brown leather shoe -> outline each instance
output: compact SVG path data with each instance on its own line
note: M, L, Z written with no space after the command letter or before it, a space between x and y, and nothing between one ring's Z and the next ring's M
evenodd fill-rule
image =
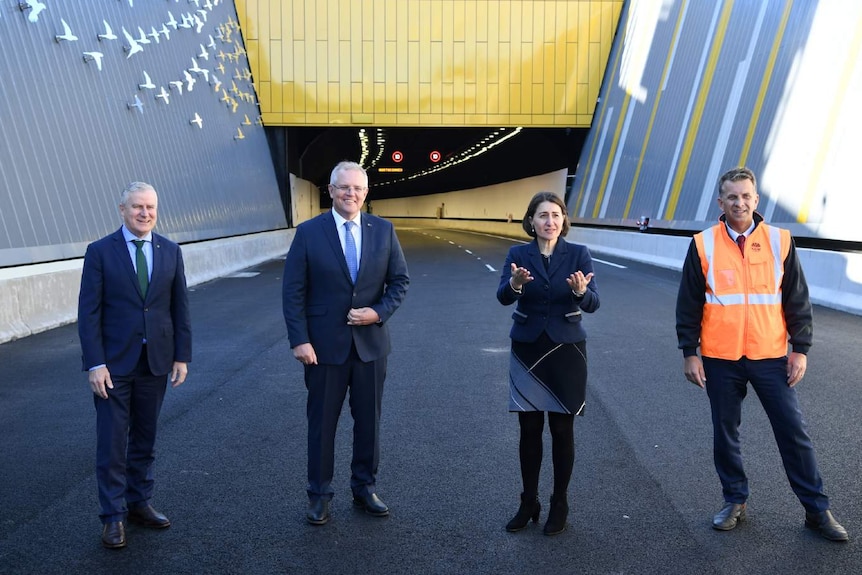
M145 506L133 508L128 511L128 518L130 522L156 529L168 528L171 524L170 520L164 515L156 510L150 504Z
M124 526L123 522L109 522L104 524L101 538L102 544L105 548L112 549L117 549L125 547L127 544Z
M746 517L746 507L745 503L740 504L736 503L726 502L721 510L713 517L713 528L717 530L726 531L734 529L740 521L744 521Z
M829 510L816 513L806 512L805 527L818 531L821 536L831 541L841 542L845 542L849 540L848 534L844 527L837 522Z

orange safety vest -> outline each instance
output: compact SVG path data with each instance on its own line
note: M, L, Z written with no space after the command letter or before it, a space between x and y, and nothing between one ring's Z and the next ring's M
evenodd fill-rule
M701 327L701 355L708 357L729 360L737 360L744 356L753 360L784 357L787 353L788 335L782 305L782 284L785 260L788 255L791 242L790 233L786 230L769 226L761 221L746 240L744 258L738 246L727 233L726 226L723 222L694 236L706 284L706 299Z

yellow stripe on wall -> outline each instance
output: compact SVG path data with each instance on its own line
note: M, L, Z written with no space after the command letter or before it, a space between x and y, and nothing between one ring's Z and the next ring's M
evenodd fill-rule
M747 165L748 156L758 125L760 116L767 92L771 81L780 47L784 36L791 12L793 0L787 0L783 14L769 55L751 117L746 135L740 155L738 165L742 166Z
M721 50L726 34L734 1L727 0L723 7L716 33L709 55L704 75L698 90L698 95L692 116L687 127L680 161L677 166L669 200L664 216L665 220L673 220L679 198L691 158L692 151L695 144L703 113Z
M581 204L584 198L585 187L588 180L587 176L589 168L594 168L593 163L594 155L597 149L604 123L610 120L607 115L607 110L610 97L611 88L616 85L616 79L620 71L620 60L623 52L622 45L620 45L613 63L611 70L611 76L605 86L605 90L598 119L592 133L593 137L586 165L579 167L579 172L577 176L580 180L580 185L577 199L571 211L574 213L579 213ZM626 29L624 24L620 29Z
M628 109L632 99L629 93L626 93L619 113L613 139L605 165L600 186L597 192L592 217L598 218L603 197L606 191L607 184L612 166L618 152L619 140L626 117Z
M668 74L670 70L670 65L673 54L673 50L669 49L667 53L666 59L660 79L656 89L656 94L638 159L638 161L630 188L623 215L624 219L628 218L644 160L645 155L649 144L663 92L661 88L665 83ZM679 8L672 38L674 42L678 41L683 15L686 11L688 0L683 0Z
M807 223L818 187L830 152L832 148L831 143L835 142L837 138L836 132L841 113L849 94L848 86L853 77L853 73L862 52L862 22L857 22L850 48L846 55L836 92L832 94L827 122L820 136L815 155L812 168L797 218L797 222L801 224Z

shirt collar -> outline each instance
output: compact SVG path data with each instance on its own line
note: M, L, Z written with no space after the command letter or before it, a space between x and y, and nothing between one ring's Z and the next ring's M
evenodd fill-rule
M753 221L747 230L741 234L732 229L725 220L725 225L729 235L735 241L737 240L738 236L742 235L747 237L751 234L755 227L755 223Z
M136 240L142 239L148 242L152 243L152 232L150 232L142 238L140 238L135 235L130 231L128 229L124 224L122 227L122 231L124 238L127 243Z
M347 220L343 217L333 208L331 211L336 223L337 228L340 229ZM358 228L360 227L361 213L357 213L356 217L351 220L356 224Z

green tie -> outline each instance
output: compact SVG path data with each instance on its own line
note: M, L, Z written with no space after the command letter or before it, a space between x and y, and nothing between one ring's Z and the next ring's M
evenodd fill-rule
M136 265L137 275L141 291L143 296L146 297L149 282L147 260L142 247L146 240L132 240L136 247Z

